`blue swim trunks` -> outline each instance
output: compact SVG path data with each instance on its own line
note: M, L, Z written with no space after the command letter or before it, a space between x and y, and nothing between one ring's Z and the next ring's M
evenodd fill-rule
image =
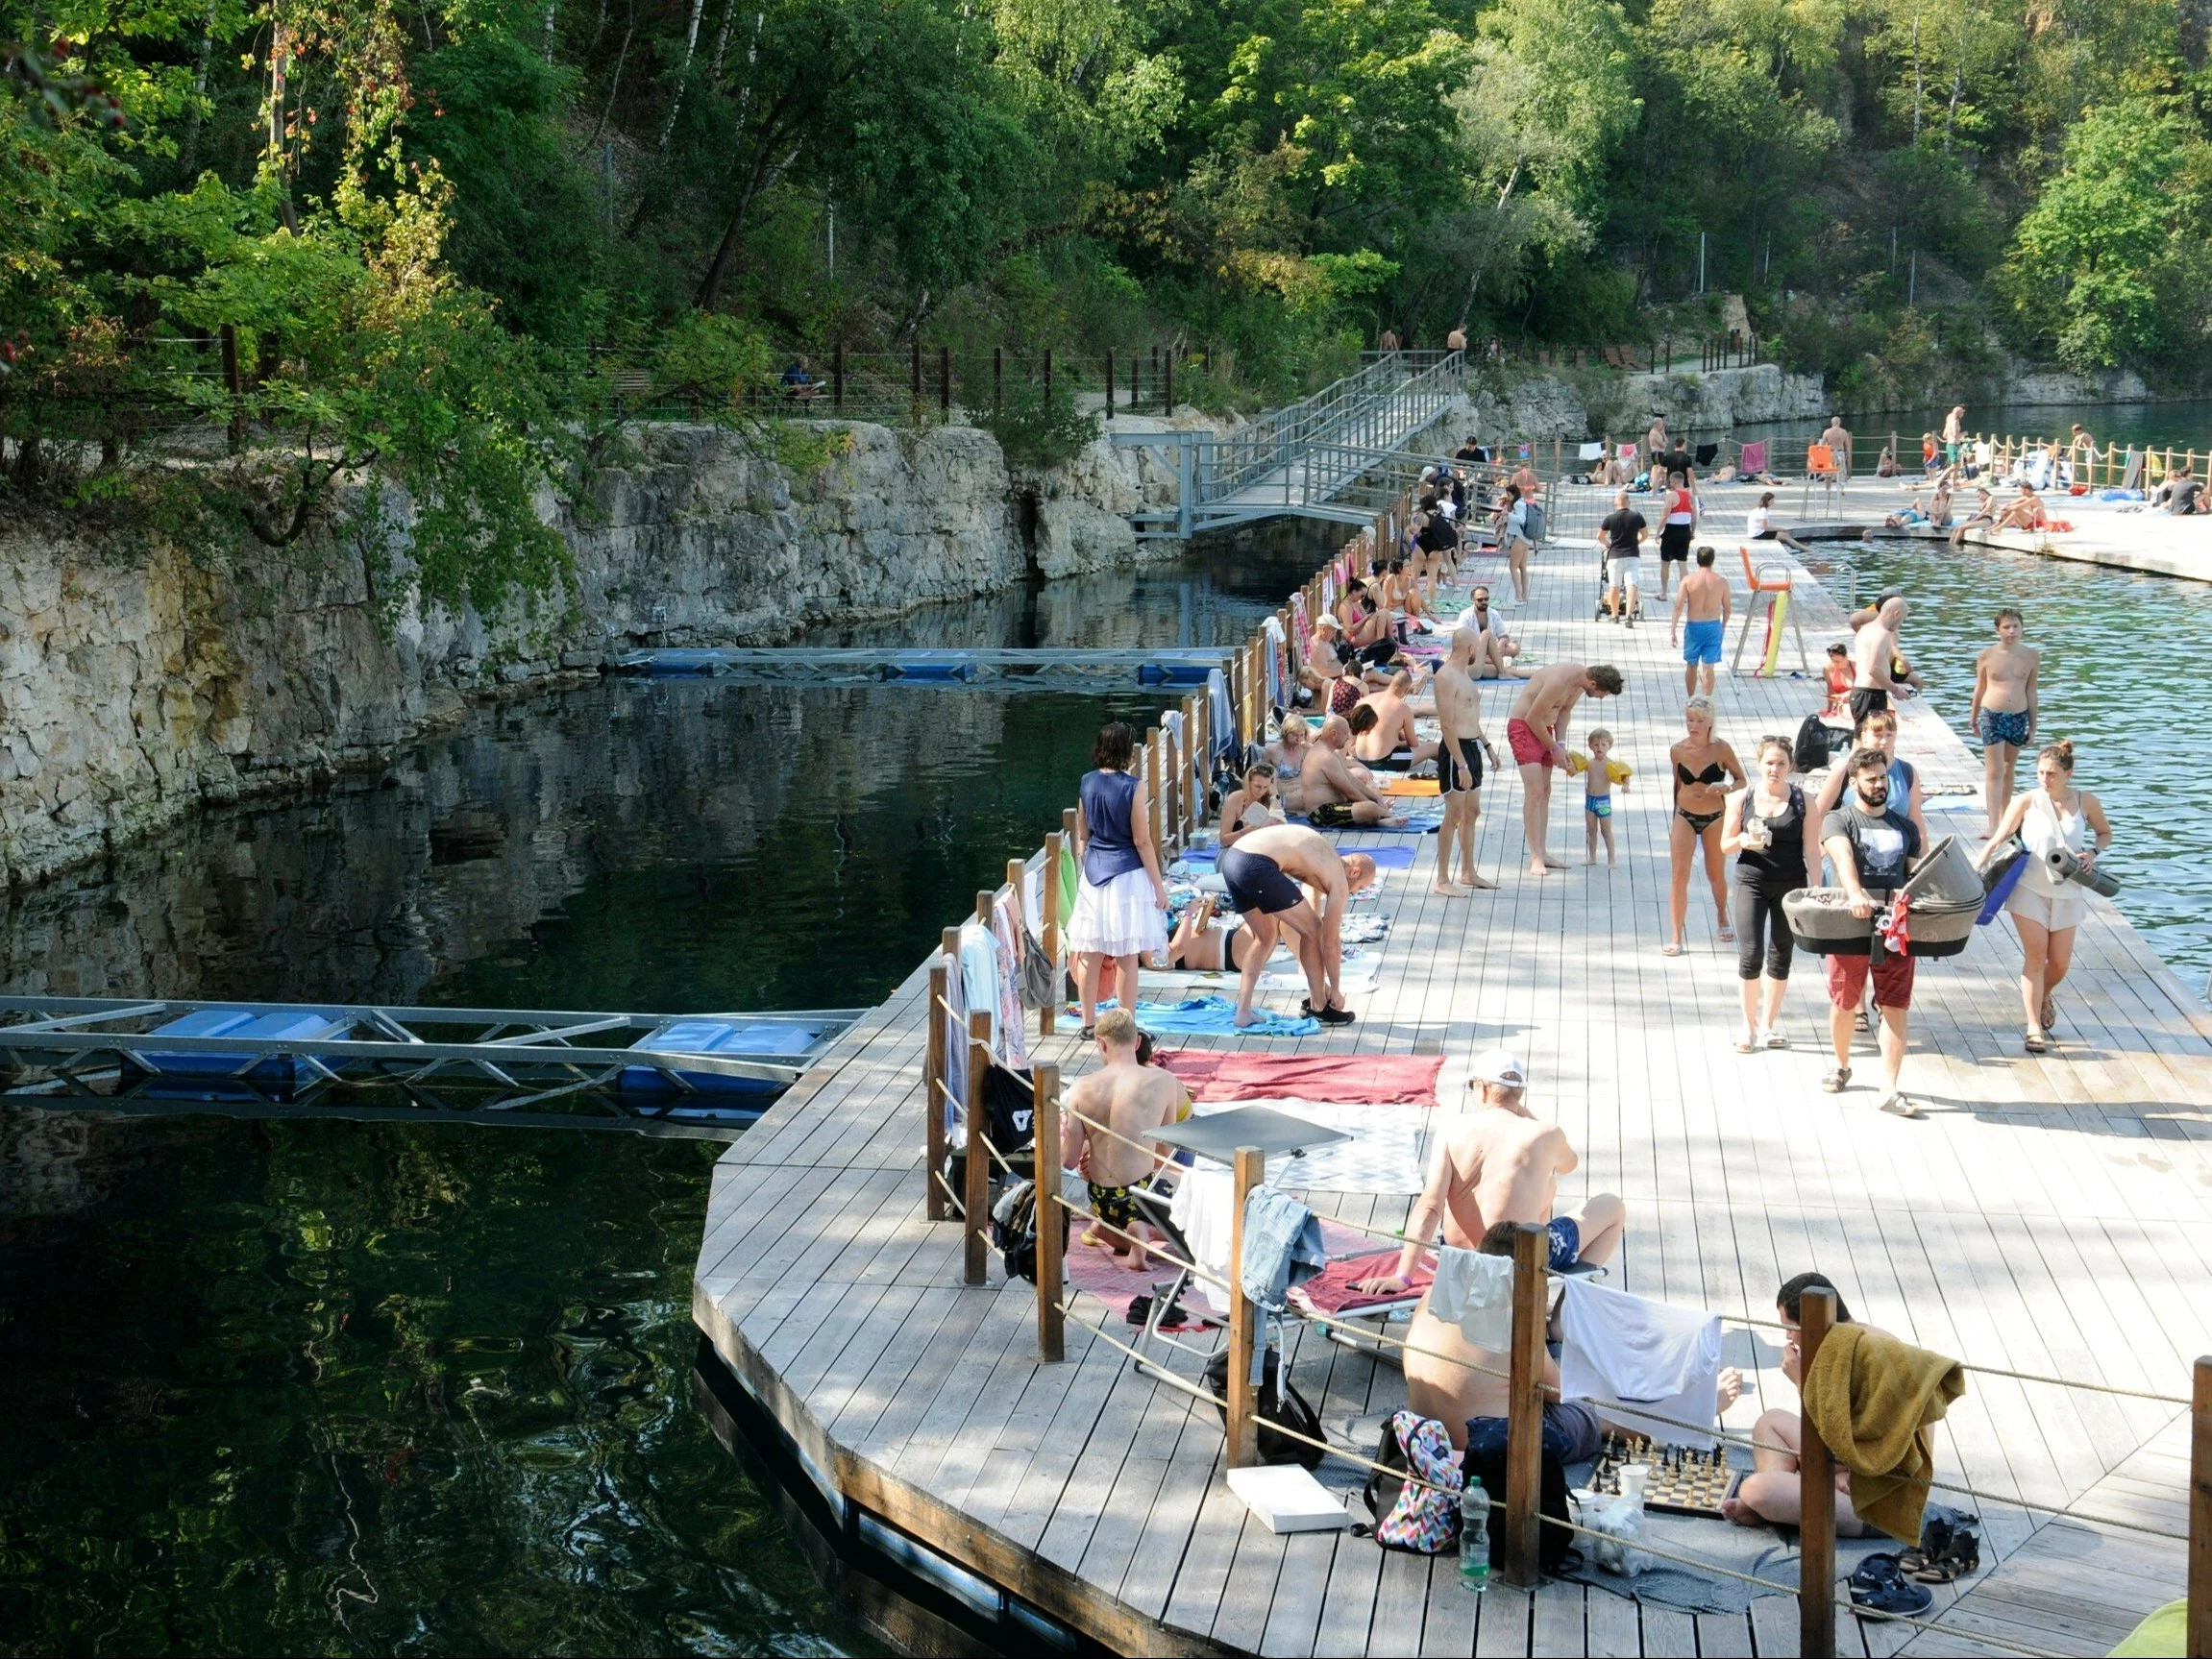
M1724 622L1717 619L1704 622L1693 621L1684 623L1683 657L1685 664L1718 666L1721 660L1724 632Z
M2027 711L1996 711L1984 709L1979 715L1980 735L1984 744L2004 744L2017 748L2025 746L2028 739L2029 717Z
M1547 1224L1549 1243L1549 1269L1555 1273L1567 1271L1580 1257L1581 1242L1578 1222L1570 1217L1556 1217Z
M1610 794L1585 794L1585 811L1589 816L1600 818L1610 817L1613 813L1610 798Z

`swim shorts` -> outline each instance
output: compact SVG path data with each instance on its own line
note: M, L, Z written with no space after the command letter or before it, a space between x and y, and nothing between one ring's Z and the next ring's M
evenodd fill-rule
M1402 771L1408 770L1413 763L1413 752L1410 746L1401 744L1389 756L1372 760L1355 756L1359 763L1374 770Z
M1352 807L1343 803L1328 803L1312 807L1306 816L1314 828L1334 829L1351 827L1355 821Z
M1979 720L1980 737L1985 744L2003 744L2018 748L2024 746L2028 740L2029 719L2027 711L2001 711L1982 709Z
M1570 1217L1555 1217L1547 1223L1549 1246L1548 1266L1553 1273L1564 1272L1580 1258L1581 1242L1578 1222Z
M1541 740L1528 721L1516 717L1509 719L1507 725L1509 746L1516 766L1548 765L1551 760L1551 746L1547 736Z
M1863 998L1870 971L1870 957L1863 955L1831 954L1826 958L1829 989L1832 1006L1847 1011L1857 1010ZM1913 957L1890 953L1871 968L1875 1002L1878 1008L1905 1010L1910 1007L1915 972Z
M1612 807L1610 798L1610 794L1585 794L1585 806L1586 814L1594 817L1609 818L1612 814Z
M1109 1226L1128 1232L1141 1218L1130 1196L1130 1185L1107 1186L1087 1183L1094 1214Z
M1683 640L1683 658L1685 664L1717 666L1721 660L1724 632L1724 623L1718 619L1708 621L1692 621L1684 622Z
M1659 542L1659 555L1662 561L1675 562L1686 562L1689 556L1694 525L1666 524L1661 526Z
M1849 694L1849 705L1854 732L1865 720L1869 714L1888 709L1890 705L1889 692L1879 688L1856 688Z
M1243 913L1274 914L1291 909L1303 902L1303 892L1272 858L1233 846L1220 853L1217 867L1226 887L1231 905Z
M1449 744L1441 744L1438 757L1439 793L1471 793L1481 790L1484 773L1484 757L1480 743L1466 740L1462 745L1466 758L1466 767L1460 766Z

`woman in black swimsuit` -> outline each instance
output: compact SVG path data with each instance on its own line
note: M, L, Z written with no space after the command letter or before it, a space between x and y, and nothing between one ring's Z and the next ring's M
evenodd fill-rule
M1706 868L1716 907L1719 940L1733 943L1735 935L1730 921L1727 866L1721 848L1720 825L1729 788L1743 788L1747 776L1731 745L1713 738L1713 708L1708 699L1699 696L1684 705L1685 737L1669 750L1673 770L1675 809L1670 821L1670 939L1662 948L1665 956L1682 954L1691 860L1695 848L1702 843Z
M1745 916L1738 963L1745 1031L1735 1045L1739 1053L1788 1047L1777 1024L1792 964L1794 945L1782 904L1787 892L1817 884L1819 850L1806 836L1808 804L1804 791L1790 780L1794 755L1788 740L1769 736L1757 744L1758 782L1729 796L1722 835L1723 850L1737 855L1733 877L1738 914Z

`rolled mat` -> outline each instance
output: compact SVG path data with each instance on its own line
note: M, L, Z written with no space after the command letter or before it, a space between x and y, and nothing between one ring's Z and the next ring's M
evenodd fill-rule
M1272 1056L1162 1049L1155 1060L1191 1088L1194 1100L1209 1102L1290 1097L1351 1104L1435 1106L1443 1057L1355 1055Z

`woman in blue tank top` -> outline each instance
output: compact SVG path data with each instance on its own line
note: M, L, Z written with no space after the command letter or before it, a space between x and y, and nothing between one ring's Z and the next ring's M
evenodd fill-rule
M1094 748L1094 769L1081 779L1075 829L1077 857L1082 875L1068 934L1069 948L1074 953L1081 1003L1082 1036L1088 1041L1094 1028L1104 962L1114 960L1116 1000L1133 1011L1137 1002L1138 958L1165 950L1167 896L1151 833L1146 787L1134 774L1136 748L1132 728L1118 720L1101 727Z

